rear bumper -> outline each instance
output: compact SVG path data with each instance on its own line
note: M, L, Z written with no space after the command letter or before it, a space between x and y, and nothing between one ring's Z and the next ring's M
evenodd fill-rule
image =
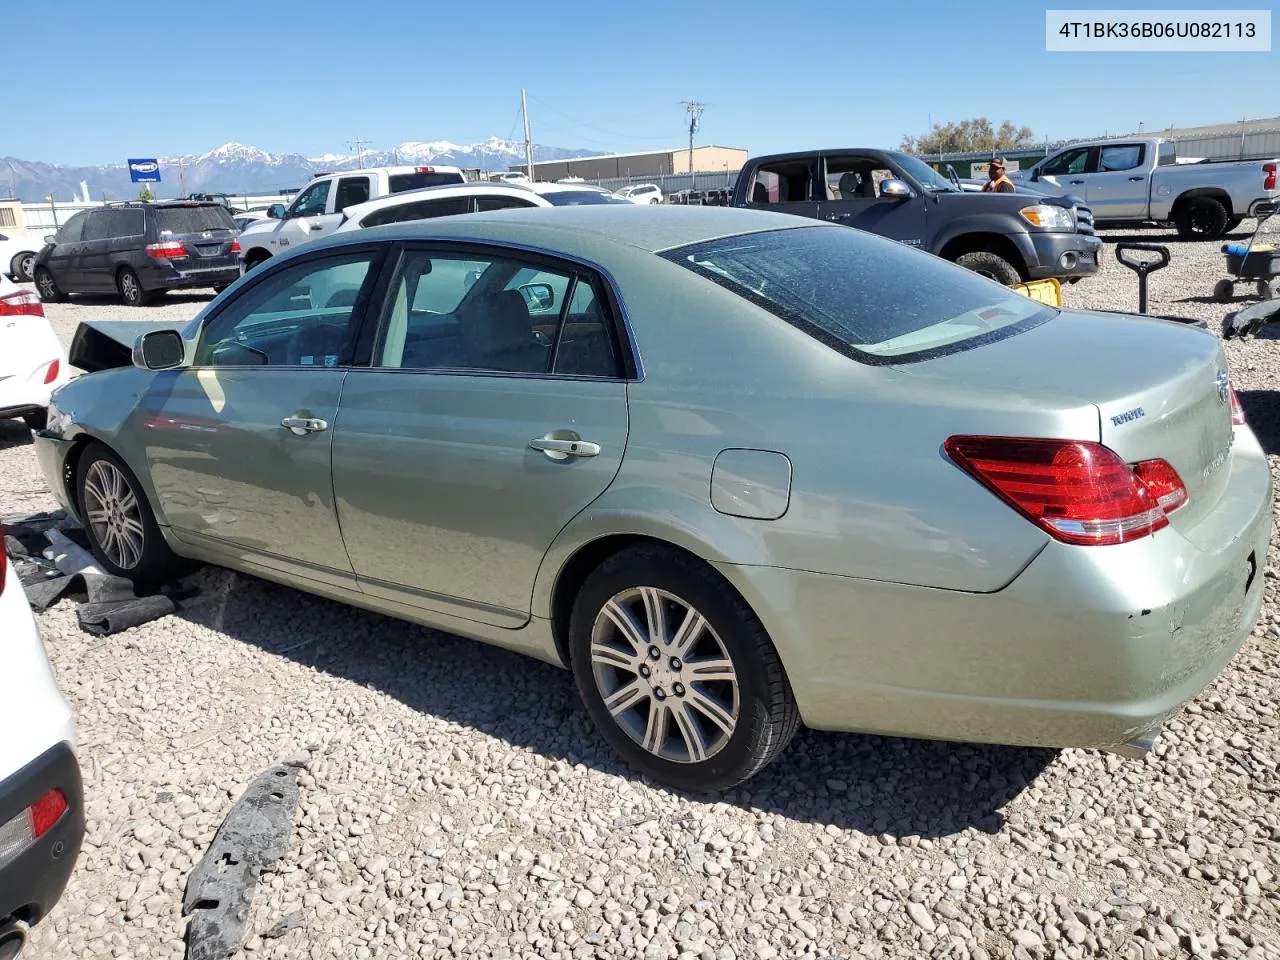
M1092 275L1099 270L1102 251L1102 240L1096 236L1077 233L1029 233L1034 251L1035 263L1028 262L1029 279L1044 279L1052 277L1062 279L1078 278Z
M82 781L79 767L70 743L58 744L0 783L0 823L5 823L25 810L52 789L59 789L66 798L67 808L57 823L28 849L0 871L0 923L14 917L33 925L48 915L63 893L73 870L84 838L85 824Z
M201 267L193 264L189 265L181 261L177 264L157 264L139 275L145 289L175 289L207 287L232 283L239 278L241 271L238 263L224 264L212 267Z
M1258 442L1243 433L1233 459L1232 489L1207 522L1215 525L1216 552L1203 551L1171 526L1146 539L1115 547L1085 548L1050 542L1009 586L992 594L965 593L765 567L720 567L760 616L778 648L807 725L818 728L927 738L1052 747L1112 747L1147 735L1215 679L1252 631L1260 612L1271 521L1271 477Z

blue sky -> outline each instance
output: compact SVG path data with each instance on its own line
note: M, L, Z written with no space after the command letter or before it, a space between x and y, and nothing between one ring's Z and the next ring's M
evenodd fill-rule
M519 137L519 89L528 87L533 138L539 143L607 152L658 149L686 142L682 99L707 103L699 142L744 147L755 153L829 145L896 146L904 133L923 132L929 123L977 116L1014 121L1050 138L1208 123L1280 114L1275 95L1280 66L1276 53L1072 54L1044 52L1044 3L879 3L826 0L623 4L543 2L427 3L420 0L222 0L216 3L123 4L59 0L57 28L22 29L18 44L26 62L40 65L22 102L34 106L11 116L0 139L0 155L59 162L105 163L140 156L201 152L233 139L276 152L349 152L347 142L357 135L384 149L407 139L470 142L492 135ZM1214 5L1114 1L1108 5L1057 0L1052 8L1206 8Z

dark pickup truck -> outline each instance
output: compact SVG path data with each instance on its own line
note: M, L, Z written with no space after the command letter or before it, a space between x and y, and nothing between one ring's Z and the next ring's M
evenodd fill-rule
M869 149L839 149L774 155L749 159L737 178L732 205L784 212L848 225L914 246L1007 284L1054 277L1070 283L1098 271L1102 242L1094 233L1092 212L1076 198L1044 196L1026 190L1015 193L977 193L964 190L915 157L892 151Z

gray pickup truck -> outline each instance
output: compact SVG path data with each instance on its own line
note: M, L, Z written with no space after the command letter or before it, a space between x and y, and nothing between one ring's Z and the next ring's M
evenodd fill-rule
M1094 234L1092 213L1076 198L1023 193L977 193L965 191L915 157L893 151L856 148L771 155L748 160L736 180L732 205L772 210L841 223L914 246L1009 285L1053 277L1071 283L1098 271L1102 243Z
M1011 174L1010 178L1045 194L1079 194L1091 208L1098 223L1141 222L1173 222L1182 238L1214 240L1239 225L1243 217L1252 216L1261 203L1274 203L1280 196L1277 186L1277 159L1184 162L1178 158L1175 142L1159 138L1134 138L1076 143L1047 156L1027 170Z

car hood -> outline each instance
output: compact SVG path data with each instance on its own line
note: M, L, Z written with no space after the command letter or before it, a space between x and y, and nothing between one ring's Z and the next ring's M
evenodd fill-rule
M252 223L246 226L244 230L240 231L240 237L268 233L275 229L282 221L271 218L267 218L258 222Z

